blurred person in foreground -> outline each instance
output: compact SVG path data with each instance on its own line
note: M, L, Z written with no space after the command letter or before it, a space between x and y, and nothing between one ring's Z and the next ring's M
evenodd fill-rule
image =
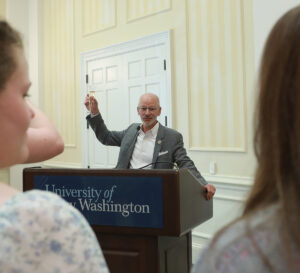
M76 272L85 273L108 272L104 258L95 236L85 218L74 208L55 194L47 192L34 190L22 193L0 182L0 272L13 272L26 273L39 272L43 273ZM24 55L22 41L18 32L13 29L7 22L0 20L0 152L0 168L9 167L15 164L43 161L63 152L64 144L62 139L49 119L38 109L29 103L26 98L31 84L28 77L27 63Z
M258 162L258 166L254 183L246 204L243 214L240 218L218 232L198 259L192 271L194 273L206 272L204 273L233 273L237 272L250 273L259 273L270 272L283 273L300 272L300 215L299 211L300 205L300 6L297 6L282 16L275 25L270 33L265 46L260 69L258 88L259 88L256 117L255 150Z

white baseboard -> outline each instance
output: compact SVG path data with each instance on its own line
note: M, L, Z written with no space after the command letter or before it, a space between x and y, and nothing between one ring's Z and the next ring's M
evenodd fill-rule
M213 212L214 215L213 218L202 224L194 229L192 235L192 262L195 263L195 261L209 241L214 235L218 230L226 225L235 218L239 217L247 197L251 188L253 182L253 178L249 177L232 176L210 175L204 175L204 177L208 183L213 184L216 188L216 193L214 197Z

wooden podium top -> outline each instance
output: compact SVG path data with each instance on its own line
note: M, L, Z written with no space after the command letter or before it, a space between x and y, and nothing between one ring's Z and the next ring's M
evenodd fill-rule
M25 168L23 172L23 190L39 189L51 191L60 195L83 213L96 232L127 234L179 236L189 231L193 228L212 217L213 202L204 199L203 187L195 177L187 169L173 170L157 170L83 169L51 168Z

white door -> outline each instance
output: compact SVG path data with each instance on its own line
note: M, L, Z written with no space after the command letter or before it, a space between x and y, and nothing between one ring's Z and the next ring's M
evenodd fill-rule
M171 126L171 86L169 32L165 32L96 51L85 53L82 56L82 100L89 91L95 91L95 96L98 101L101 114L107 126L111 130L121 130L126 129L132 122L140 122L136 109L139 97L143 94L149 92L159 95L162 111L159 121L164 125ZM100 143L96 138L93 130L87 127L85 116L87 112L84 108L83 115L83 153L84 159L83 161L84 167L97 168L112 168L116 166L119 149L118 147L105 146Z

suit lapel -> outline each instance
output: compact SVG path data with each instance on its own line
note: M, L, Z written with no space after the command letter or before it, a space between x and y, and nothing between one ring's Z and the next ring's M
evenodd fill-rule
M161 151L161 147L163 143L164 139L164 126L160 124L159 123L159 127L155 143L153 157L152 162L156 162L158 157L159 152ZM155 168L155 165L152 167Z
M139 134L139 130L137 126L135 133L133 134L131 142L128 148L128 153L127 151L128 159L128 166L133 153L137 139L137 138Z
M139 133L139 129L140 125L138 125L135 127L129 132L130 136L129 141L128 141L124 144L123 144L126 149L126 151L122 153L122 155L123 156L119 157L118 165L118 168L129 168L130 162L133 152L137 138Z

